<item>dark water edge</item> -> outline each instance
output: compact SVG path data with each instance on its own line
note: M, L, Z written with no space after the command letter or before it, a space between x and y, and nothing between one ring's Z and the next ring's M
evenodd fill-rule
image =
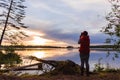
M12 49L17 50L43 50L56 49L66 49L70 50L75 49L79 49L79 47L74 47L70 46L69 48L69 46L65 47L51 46L24 46L19 45L15 46L2 46L1 45L0 50ZM114 45L99 45L97 46L90 46L90 50L104 51L120 51L120 48L119 50L120 46L115 47Z

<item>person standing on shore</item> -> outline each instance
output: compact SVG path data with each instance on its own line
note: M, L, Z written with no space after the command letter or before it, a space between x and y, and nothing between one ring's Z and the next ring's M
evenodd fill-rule
M90 41L89 36L87 31L83 31L80 36L78 43L79 44L80 44L79 52L80 52L81 68L80 66L81 72L82 77L84 74L84 63L86 66L86 70L85 68L86 72L86 75L89 76L89 60L90 50L89 45L90 47Z

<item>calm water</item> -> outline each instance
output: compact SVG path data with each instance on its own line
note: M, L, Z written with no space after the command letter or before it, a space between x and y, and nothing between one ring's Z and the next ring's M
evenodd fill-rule
M32 61L26 57L33 56L35 56L42 59L49 60L68 60L68 59L73 61L78 64L80 64L80 61L78 49L39 49L35 50L33 49L31 50L23 50L15 51L20 55L21 55L23 59L23 63L22 66L25 65L29 65L35 63L37 63L37 61L33 61L32 59ZM100 64L101 63L103 67L105 67L109 65L110 68L116 68L116 69L120 68L120 57L119 58L115 58L113 61L113 57L115 56L116 51L111 51L109 57L108 55L108 51L105 51L92 49L90 53L90 57L89 61L90 65L90 69L91 71L94 70L95 66L96 63L97 65L99 60L100 60ZM33 74L41 74L41 72L39 71L22 71L22 74L26 73ZM120 56L119 53L118 52L118 56Z
M65 49L40 49L36 50L22 50L16 51L17 53L23 57L23 65L26 65L32 63L36 63L36 61L32 61L28 59L26 59L26 57L31 56L35 56L42 59L49 60L68 60L68 59L73 61L78 64L80 64L80 61L78 49L69 49L71 50ZM90 70L93 70L95 66L95 64L97 64L99 60L100 60L100 61L102 65L102 66L107 67L105 66L109 65L109 67L114 68L120 68L120 57L119 58L115 58L115 60L113 60L114 55L115 56L114 54L116 53L115 51L111 51L109 57L108 55L108 51L107 51L91 50L90 55L90 61L89 59L90 66ZM117 54L120 56L119 53Z

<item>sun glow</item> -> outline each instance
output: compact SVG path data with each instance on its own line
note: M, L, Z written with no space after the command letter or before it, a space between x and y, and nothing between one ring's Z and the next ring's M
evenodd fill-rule
M39 37L35 36L32 42L34 43L32 44L39 45L45 45L47 40L44 39Z
M37 52L33 53L34 56L38 58L44 58L45 57L45 53L43 52Z

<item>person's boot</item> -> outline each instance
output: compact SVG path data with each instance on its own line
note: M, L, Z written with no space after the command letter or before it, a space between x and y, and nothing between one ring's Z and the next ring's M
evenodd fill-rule
M90 76L88 72L87 74L85 75L89 77Z
M84 74L84 67L81 67L81 76L85 75Z
M86 76L90 77L88 76L90 76L89 71L89 69L90 68L86 69Z

